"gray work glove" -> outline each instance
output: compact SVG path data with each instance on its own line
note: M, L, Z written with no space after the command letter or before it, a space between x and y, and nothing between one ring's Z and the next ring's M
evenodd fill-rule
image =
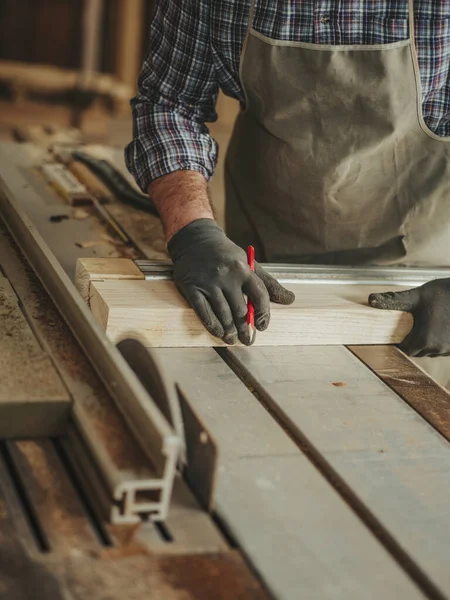
M409 312L413 315L414 321L413 329L398 347L407 354L414 357L434 356L450 356L450 279L438 279L407 291L378 294L372 294L369 298L369 304L376 308Z
M270 317L270 301L282 304L291 304L295 299L294 294L283 287L272 277L263 270L259 264L255 263L255 272L251 271L248 265L246 252L228 239L223 230L210 219L198 219L184 227L173 236L168 245L168 250L174 264L174 280L178 290L195 311L208 331L214 336L222 339L228 344L235 344L238 338L245 345L251 344L246 321L247 309L244 294L248 296L255 308L255 326L260 332L268 328Z

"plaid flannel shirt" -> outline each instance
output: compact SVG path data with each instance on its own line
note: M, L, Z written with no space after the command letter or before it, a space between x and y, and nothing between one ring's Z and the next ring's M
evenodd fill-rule
M132 101L133 119L133 140L126 150L126 163L143 191L154 179L177 170L192 170L200 172L209 180L213 175L217 160L218 149L205 124L216 120L215 104L220 87L225 94L244 102L244 96L239 77L239 61L249 19L250 0L158 0L151 28L151 42L139 80L139 92ZM257 0L253 26L259 32L274 39L324 44L383 44L408 39L408 0ZM416 41L423 91L423 116L428 127L439 136L450 137L450 0L415 0Z

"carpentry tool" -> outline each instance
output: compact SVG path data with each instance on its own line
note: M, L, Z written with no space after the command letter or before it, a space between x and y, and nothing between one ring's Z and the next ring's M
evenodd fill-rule
M81 184L69 170L63 165L59 163L48 163L42 165L41 169L43 174L46 179L71 205L90 204L92 203L92 198L85 186Z
M450 277L450 268L433 268L425 269L417 268L368 266L363 268L348 266L334 266L282 264L268 264L263 265L266 271L284 284L301 282L311 284L323 283L328 284L341 284L370 285L387 286L392 285L411 286L418 286L435 279ZM159 261L143 259L133 261L148 280L173 280L173 264Z
M170 424L175 430L185 446L185 436L180 407L176 396L175 389L164 376L162 366L150 349L145 348L137 339L127 338L117 343L117 348L130 366L147 391L157 404L162 413ZM185 458L183 455L183 462Z
M90 168L116 196L119 200L156 216L159 216L157 211L153 203L149 197L139 193L135 190L124 176L113 166L108 161L101 159L97 159L81 151L73 151L73 158L82 162Z
M78 160L70 159L67 165L69 169L73 174L89 191L95 198L101 202L108 203L114 201L114 196L110 190L105 185L85 164Z
M247 304L248 309L247 318L247 323L249 336L252 344L255 341L256 333L254 318L255 315L254 306L250 299L248 299ZM255 252L254 247L250 245L247 252L248 264L251 271L254 272L255 270Z
M86 187L90 194L100 201L106 203L114 201L114 196L107 186L91 171L88 166L73 157L73 146L76 144L72 144L72 149L70 150L60 146L60 145L52 147L51 151L56 160L66 166L78 180L82 184Z
M130 240L127 235L101 203L73 173L68 169L66 165L59 163L47 163L42 166L42 171L48 182L52 184L55 188L71 205L76 206L81 204L94 206L99 215L124 244L129 244ZM60 158L67 155L64 153L59 153ZM79 164L80 167L84 167L84 164Z

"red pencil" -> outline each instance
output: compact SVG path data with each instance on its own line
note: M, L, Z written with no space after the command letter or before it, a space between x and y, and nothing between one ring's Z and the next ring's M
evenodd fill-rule
M247 323L249 336L253 344L253 342L256 334L255 323L254 324L255 314L254 307L251 301L248 298L247 303L248 310L247 315ZM247 256L249 268L254 272L255 268L255 251L253 246L248 246Z

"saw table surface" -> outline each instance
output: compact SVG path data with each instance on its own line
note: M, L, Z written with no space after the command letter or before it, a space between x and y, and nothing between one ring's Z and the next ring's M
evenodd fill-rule
M54 436L31 441L0 442L0 574L0 598L31 598L37 584L48 591L46 598L191 600L276 598L282 600L379 600L450 599L450 478L450 394L393 346L339 346L238 348L159 348L155 351L170 378L178 384L219 450L212 514L203 511L182 478L178 476L168 520L160 526L147 521L133 526L111 526L96 514L95 506L76 482L64 441ZM41 179L37 168L46 155L33 145L0 145L0 218L7 196L23 208L65 271L74 281L76 260L81 257L165 258L161 227L155 218L117 202L105 206L131 240L129 246L118 240L91 208L82 220ZM2 273L17 294L33 330L52 359L76 410L88 411L102 397L103 408L96 423L100 445L117 466L118 475L146 462L125 429L113 437L127 441L119 456L107 439L123 425L86 359L77 353L75 340L65 326L49 327L58 320L57 310L37 299L30 305L40 285L33 273L22 271L8 254L11 243L5 222L0 232L0 262ZM121 164L121 151L97 147L93 152ZM70 217L57 223L48 219L56 213ZM435 363L445 372L450 364L441 359ZM73 358L81 368L75 374Z

